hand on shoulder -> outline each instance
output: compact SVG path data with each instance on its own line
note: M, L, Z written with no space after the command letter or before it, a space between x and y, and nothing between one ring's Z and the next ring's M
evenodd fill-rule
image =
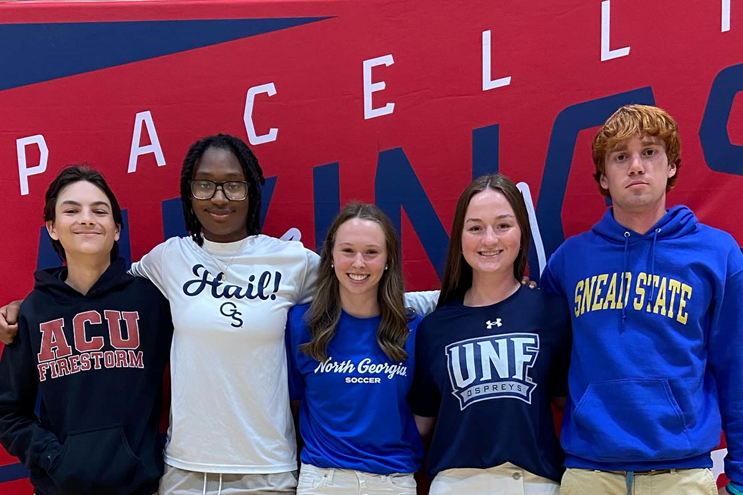
M18 324L17 324L21 300L11 302L7 305L0 308L0 342L7 345L12 343L18 331Z

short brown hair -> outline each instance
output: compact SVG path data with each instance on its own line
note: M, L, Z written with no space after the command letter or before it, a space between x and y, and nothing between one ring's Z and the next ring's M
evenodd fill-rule
M114 194L100 172L83 163L68 166L62 170L49 186L46 192L44 210L44 221L54 223L56 219L56 205L61 192L68 186L81 181L88 182L96 186L105 194L111 205L113 220L120 230L124 228L123 216L120 206ZM51 239L52 246L62 260L66 261L66 253L60 241ZM119 242L114 241L110 256L112 262L119 256Z
M678 170L680 166L680 140L677 123L670 114L658 107L645 105L634 104L624 106L617 110L603 125L594 138L592 146L592 154L595 167L594 177L599 186L600 191L605 197L610 197L609 192L601 186L600 180L605 173L605 165L606 153L625 140L634 137L651 136L660 138L665 144L666 155L670 164L675 164L677 171L667 182L666 193L674 187L678 177Z
M452 300L462 300L466 291L472 286L473 274L472 268L464 258L462 251L462 236L467 209L472 199L475 195L488 189L500 192L507 200L514 211L515 217L521 232L521 242L519 253L514 261L513 274L517 281L521 281L527 266L531 235L528 213L523 196L516 186L508 177L498 174L482 176L473 181L464 191L459 198L456 208L449 244L441 291L438 302L437 307L441 307Z

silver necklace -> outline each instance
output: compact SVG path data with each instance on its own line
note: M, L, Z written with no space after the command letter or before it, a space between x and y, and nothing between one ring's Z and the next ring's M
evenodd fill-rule
M205 252L212 258L216 265L218 269L220 269L217 277L222 279L221 280L227 283L227 276L229 268L235 259L237 255L241 252L243 246L248 237L244 237L237 249L232 256L229 262L225 265L223 269L219 268L222 264L213 254L209 252L205 243L203 247Z

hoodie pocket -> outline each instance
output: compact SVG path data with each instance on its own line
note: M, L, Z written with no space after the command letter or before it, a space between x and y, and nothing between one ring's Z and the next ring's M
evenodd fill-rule
M590 384L572 414L566 433L563 437L563 446L568 454L596 461L630 461L635 462L679 459L690 455L691 445L689 441L684 415L678 404L666 379L630 379Z
M132 451L127 441L121 425L93 430L69 432L58 460L51 468L49 474L53 481L64 493L87 494L117 494L126 493L140 463L140 459Z

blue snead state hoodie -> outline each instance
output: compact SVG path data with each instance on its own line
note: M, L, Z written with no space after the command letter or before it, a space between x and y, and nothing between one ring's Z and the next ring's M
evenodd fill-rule
M149 495L156 492L163 470L162 446L158 434L162 395L162 381L172 339L172 321L168 303L151 282L127 274L123 260L115 260L84 296L65 284L66 268L39 271L35 275L35 288L21 306L18 335L13 343L5 347L0 362L0 441L12 455L19 457L28 468L35 493L41 495ZM40 399L39 416L34 411L38 392Z
M561 441L566 453L566 467L622 471L711 467L710 451L719 444L721 425L725 428L729 451L725 467L727 475L738 484L743 482L743 255L731 235L699 223L690 209L680 205L669 210L650 231L642 235L620 226L610 209L590 231L568 239L551 257L541 279L542 288L565 296L571 310L574 336L569 375L569 396L562 427Z

